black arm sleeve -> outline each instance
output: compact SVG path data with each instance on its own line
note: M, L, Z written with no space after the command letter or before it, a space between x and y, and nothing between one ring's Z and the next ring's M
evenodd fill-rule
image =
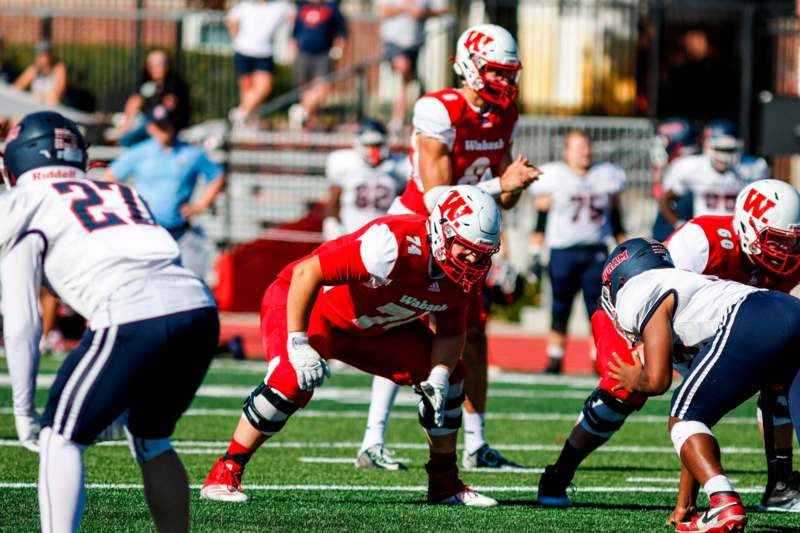
M544 233L546 228L548 215L548 211L537 211L537 216L536 223L534 228L534 232L539 233Z
M613 235L616 236L624 233L624 230L621 217L621 212L618 206L613 206L610 210L610 221Z

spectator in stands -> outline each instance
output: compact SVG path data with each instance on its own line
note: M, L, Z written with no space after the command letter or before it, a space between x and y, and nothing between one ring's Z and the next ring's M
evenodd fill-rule
M43 39L35 45L35 56L34 63L28 66L14 82L14 87L21 90L29 90L38 101L49 105L58 105L63 103L67 88L67 69L65 64L56 59L51 42Z
M122 135L119 139L119 144L128 147L132 146L148 138L146 126L146 118L156 106L161 105L171 110L177 118L177 125L178 129L186 126L189 121L189 108L190 102L189 87L179 74L172 69L170 59L166 52L162 50L152 50L147 56L146 61L139 78L135 92L127 99L123 113L123 117L117 128L118 134Z
M409 84L417 78L416 70L418 54L424 40L424 25L427 18L444 14L448 11L448 0L376 0L381 20L380 35L383 42L385 57L402 78L401 94L395 99L389 129L396 131L401 129L405 119Z
M225 181L222 167L208 158L202 148L188 144L177 138L177 126L179 119L174 111L161 104L152 109L146 127L151 139L141 142L115 160L106 171L104 179L115 182L134 179L136 188L148 205L157 223L166 228L179 244L183 264L202 278L206 277L209 260L209 248L202 230L191 225L191 218L207 210L224 187ZM192 202L192 196L200 174L206 179L206 189Z
M336 2L320 0L298 1L292 37L293 43L297 53L294 65L294 81L296 86L301 87L319 80L302 92L301 103L290 108L290 119L295 125L312 129L316 127L318 110L331 91L332 85L326 78L333 70L333 61L341 59L347 33L346 22Z
M12 70L5 62L5 42L4 35L0 32L0 83L8 84L12 83L15 77Z
M260 0L256 1L242 1L230 10L224 21L233 40L234 63L239 88L240 100L239 106L231 110L229 117L234 125L253 124L256 118L255 113L259 107L267 98L272 90L275 65L273 57L274 39L277 31L282 23L290 19L294 13L293 7L287 2L279 0Z

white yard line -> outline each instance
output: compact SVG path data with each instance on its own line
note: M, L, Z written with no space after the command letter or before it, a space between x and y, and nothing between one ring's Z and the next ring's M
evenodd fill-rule
M247 491L337 491L360 492L425 492L428 488L422 485L408 486L353 485L331 484L262 485L248 484L243 488ZM614 487L592 486L579 488L576 493L677 493L677 487L658 487L646 486ZM538 491L536 486L473 486L477 490L492 493L534 493ZM85 485L89 489L116 490L142 490L142 484L116 484L95 483ZM0 489L37 489L37 483L14 482L12 483L0 483ZM738 493L753 494L759 494L763 492L763 487L744 487L736 489ZM202 485L191 485L192 489L199 490Z
M357 451L362 443L354 441L321 442L313 441L277 441L267 441L263 446L271 448L301 449L305 448L316 449L349 449ZM662 446L610 445L598 448L594 453L646 453L675 454L674 448L670 446ZM226 448L230 441L216 440L173 440L173 446L180 451L201 448L215 449L218 454ZM500 450L515 451L560 451L563 446L554 444L503 444L493 443L493 447ZM764 454L763 449L759 447L723 447L721 451L726 454ZM388 447L394 449L417 450L428 450L428 445L422 442L414 443L401 443L389 442ZM0 439L0 447L21 447L20 441L13 439ZM127 441L120 440L100 443L99 446L127 446Z
M487 395L491 398L541 399L566 399L585 400L588 395L589 390L534 390L530 388L490 388ZM328 400L348 404L369 404L372 390L368 387L348 387L324 386L314 391L314 399L319 400ZM252 391L253 386L223 385L203 385L197 392L197 397L205 397L239 399L246 398ZM416 395L408 388L404 388L397 396L395 405L417 405L420 397ZM37 388L42 389L49 388L54 380L54 375L39 375L37 381ZM11 381L9 375L0 375L0 386L11 386ZM650 402L668 402L672 399L667 395L651 398Z
M578 415L578 410L572 413L526 413L516 412L506 413L490 412L487 417L491 421L556 421L575 422ZM310 409L298 411L294 416L313 418L349 418L366 420L368 414L366 410L327 411ZM191 408L185 412L183 416L225 416L236 417L241 416L241 409L221 408ZM664 423L668 420L666 415L644 415L633 413L625 423ZM723 418L719 425L742 425L753 426L757 424L755 416L749 417L734 416ZM390 416L394 419L417 420L418 416L416 412L395 410ZM9 407L1 407L0 414L12 414L13 410Z
M679 483L679 478L675 477L628 477L625 482L634 483L656 483L675 484ZM739 479L731 478L728 480L732 483L738 483Z

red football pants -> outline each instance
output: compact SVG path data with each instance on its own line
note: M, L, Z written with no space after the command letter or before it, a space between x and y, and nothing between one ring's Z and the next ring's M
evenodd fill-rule
M418 384L429 377L433 333L420 319L388 330L378 336L357 336L333 327L315 308L311 314L307 332L311 346L325 359L338 359L370 374L382 376L402 385ZM303 391L298 386L296 372L289 359L286 348L288 332L287 327L286 304L289 285L279 279L267 289L262 300L261 317L261 336L268 364L267 385L278 391L291 401L304 407L310 400L314 391ZM460 360L450 379L452 384L464 379L464 369Z

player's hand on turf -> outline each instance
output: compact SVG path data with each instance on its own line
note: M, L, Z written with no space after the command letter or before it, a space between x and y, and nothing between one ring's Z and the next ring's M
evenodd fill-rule
M612 352L614 360L609 363L609 376L620 383L611 389L615 391L622 389L628 392L636 392L635 385L638 377L643 371L643 365L636 351L632 353L633 364L626 364L616 352Z
M443 427L446 408L445 404L449 389L449 373L443 366L437 366L432 369L427 380L420 383L419 387L423 395L433 408L434 414L434 422L436 427Z
M38 442L41 427L39 417L34 413L26 415L15 415L15 424L18 437L23 447L38 454L39 450Z
M296 372L297 376L298 384L301 390L311 390L321 385L326 377L330 377L331 373L327 363L314 348L310 346L306 333L290 333L287 340L287 348L288 356Z
M504 192L515 192L526 188L535 181L542 172L536 167L530 164L527 159L520 155L508 166L503 174L500 178L501 190Z

